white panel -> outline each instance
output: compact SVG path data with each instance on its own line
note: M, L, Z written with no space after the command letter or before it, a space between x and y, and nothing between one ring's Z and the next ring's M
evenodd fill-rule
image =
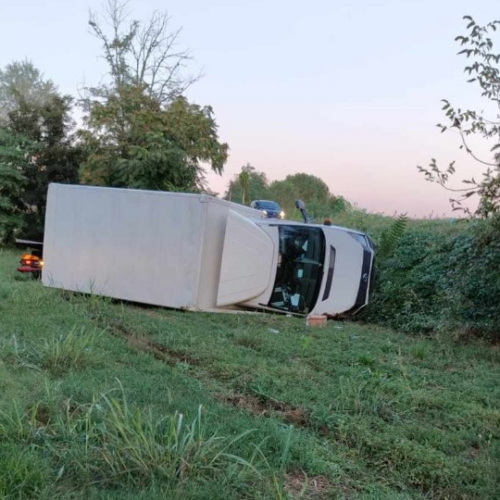
M196 306L202 227L202 204L198 195L78 186L50 185L49 198L45 229L43 281L45 285L77 291L89 292L121 299L179 308Z
M262 213L254 209L222 200L213 198L205 197L209 202L205 203L204 217L205 217L200 268L200 273L198 289L198 307L203 310L212 309L216 307L218 286L221 268L221 262L223 251L228 215L230 209L249 219L262 219Z
M217 306L224 306L249 300L261 294L267 289L274 274L273 270L274 244L271 238L252 221L231 210L230 209L228 218L225 236L217 300Z
M363 249L361 245L347 233L345 229L332 226L331 227L325 226L323 229L326 239L326 252L325 266L328 266L329 258L330 246L334 247L336 251L336 257L332 284L329 296L326 301L322 301L326 283L326 269L316 305L311 313L316 314L338 314L346 311L350 309L354 306L359 288L360 282L363 258Z

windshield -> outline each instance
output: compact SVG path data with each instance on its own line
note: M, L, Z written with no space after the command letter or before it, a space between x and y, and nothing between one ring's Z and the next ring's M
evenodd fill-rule
M314 308L320 290L325 254L325 238L322 230L319 228L279 225L280 249L276 279L270 301L267 306L297 313L306 314Z
M269 201L260 201L256 204L258 209L265 210L269 210L280 211L281 209L279 204L275 202Z

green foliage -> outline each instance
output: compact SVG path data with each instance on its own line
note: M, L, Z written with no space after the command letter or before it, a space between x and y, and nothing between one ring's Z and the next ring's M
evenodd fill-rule
M22 198L26 182L26 178L23 172L27 162L26 153L29 147L29 141L4 129L0 129L0 242L10 242L23 225L23 220L22 216L24 205L23 207Z
M97 364L100 360L99 354L95 353L95 347L97 336L95 332L86 332L85 329L73 327L66 335L61 335L55 338L45 339L36 346L33 354L34 360L41 368L49 370L52 374L59 375L65 372Z
M30 138L36 145L32 154L31 161L27 162L24 169L24 174L27 180L23 197L23 201L26 208L24 217L26 226L23 235L28 238L41 239L43 234L48 185L53 182L78 184L78 170L82 155L81 149L73 144L71 133L73 126L73 122L70 116L72 105L72 98L54 93L46 99L42 105L36 106L21 99L16 110L12 111L9 116L10 120L9 127L16 132Z
M435 182L454 193L455 198L450 200L454 208L463 210L469 214L470 210L462 205L463 201L473 196L478 196L479 202L474 214L481 217L488 217L500 212L500 175L499 156L500 116L497 109L500 103L500 54L495 52L492 36L500 25L500 21L496 20L482 26L477 24L471 16L464 16L468 33L455 39L462 48L459 53L471 61L464 69L470 78L468 82L475 83L479 86L482 97L486 98L491 106L492 116L487 116L481 111L457 108L448 101L443 99L443 110L448 121L447 125L437 124L442 133L448 130L458 132L461 140L460 149L464 149L472 158L487 168L479 179L474 178L462 181L462 188L450 187L451 178L455 173L455 162L451 162L447 168L442 169L433 158L427 168L417 167L425 176L428 181ZM485 160L474 153L473 148L469 145L470 137L475 135L496 142L491 148L492 158Z
M433 333L442 330L446 330L500 339L500 313L497 305L500 300L500 249L498 245L498 219L494 218L486 221L451 223L408 224L406 231L392 251L379 261L378 276L370 304L362 316L366 321L377 322L411 332Z
M20 61L16 61L9 64L2 70L0 70L0 127L4 127L8 126L10 113L18 109L18 103L20 97L30 106L37 107L42 106L58 91L52 81L44 79L42 73L28 60Z
M331 217L349 209L351 205L343 198L332 195L324 181L313 175L302 173L287 176L283 181L275 181L269 184L265 173L257 171L252 165L248 164L241 168L241 172L229 183L228 190L225 195L225 199L239 203L248 204L253 200L265 199L277 201L285 211L287 218L301 220L300 212L295 208L295 200L302 199L305 203L309 214L317 218L319 222L323 222L322 218Z
M241 188L241 203L247 205L251 202L250 187L250 177L248 169L242 168L242 170L238 176L238 180Z
M136 19L128 23L124 4L114 0L109 0L104 21L92 15L89 23L92 31L102 44L105 58L109 67L110 82L86 89L87 95L83 101L85 127L79 134L88 156L81 169L82 182L89 184L157 190L185 190L194 191L206 189L203 165L208 164L214 172L221 173L228 157L228 145L219 141L218 128L211 107L191 103L181 94L195 79L180 77L180 68L189 58L186 53L172 50L177 35L168 32L166 15L155 13L143 30ZM111 26L111 34L106 33L105 25Z
M269 186L267 178L265 173L257 171L252 165L247 164L241 168L241 172L230 181L227 191L225 195L225 199L238 203L249 205L252 200L267 199L267 191Z
M61 463L57 478L71 479L80 484L96 482L105 486L142 488L152 483L163 482L170 487L188 480L197 480L223 470L233 468L235 475L258 474L252 464L230 453L231 447L253 431L247 431L231 439L214 435L208 435L202 420L201 406L193 422L186 422L183 414L177 414L155 418L150 409L143 412L129 406L125 396L115 397L108 394L102 394L87 405L68 400L59 402L56 407L45 401L40 401L24 412L16 402L11 409L0 411L0 436L3 443L9 443L11 447L23 443L29 447L35 445L54 463ZM5 460L7 478L4 490L9 488L25 495L29 492L25 482L37 479L47 481L47 473L44 478L41 471L29 474L24 468L24 455L18 451L17 455L9 462Z
M53 479L53 475L44 455L36 445L28 446L13 443L8 440L3 440L0 446L0 497L4 499L18 499L41 498L46 487Z
M95 352L95 346L98 335L94 332L86 332L83 328L79 329L74 327L68 332L55 337L45 338L29 344L20 341L15 334L9 342L4 344L5 355L19 366L28 367L39 371L46 370L52 374L57 376L70 371L96 365L101 361L100 354Z
M408 218L406 214L402 214L394 221L390 227L383 231L379 239L377 247L377 256L378 260L387 258L392 252L402 237L408 225Z
M92 404L85 414L85 427L89 429L90 453L85 461L77 454L73 454L75 472L82 474L90 480L98 478L101 483L120 486L124 480L139 488L156 481L164 481L168 484L197 478L234 466L252 469L251 464L240 458L229 453L231 447L251 432L247 431L232 439L208 434L202 419L202 409L200 405L196 417L190 422L186 422L185 416L179 413L155 419L151 411L141 412L130 407L124 397L120 398L103 395ZM72 424L70 430L81 426Z
M203 188L203 172L202 163L208 163L214 171L220 173L227 158L227 145L219 142L216 124L210 107L200 107L180 97L162 109L154 99L148 96L145 88L124 86L108 97L104 103L94 102L86 118L87 129L79 133L89 154L82 166L82 182L91 184L157 190L198 190Z
M81 152L72 142L71 132L73 124L70 114L72 106L72 97L60 95L52 82L43 78L41 74L30 62L9 64L4 72L0 72L0 96L8 101L8 112L1 121L4 127L0 141L0 147L5 146L0 153L4 158L12 154L14 147L17 157L14 163L18 174L23 176L23 181L17 180L15 186L8 184L3 191L9 191L11 198L17 200L19 220L16 227L23 226L23 237L38 239L42 238L48 184L52 182L73 183L78 182L78 164L81 159Z
M309 213L318 218L330 217L347 209L349 205L347 201L341 197L336 197L331 194L327 185L318 177L303 173L288 175L283 181L275 181L269 184L265 174L256 170L253 166L248 164L241 169L241 173L230 182L225 198L240 203L244 202L248 204L251 200L266 199L277 201L285 211L289 219L300 219L300 214L295 207L295 200L302 199L305 203Z
M498 241L498 237L500 226L498 217L488 221L478 221L472 227L470 233L456 238L454 248L450 258L450 269L448 273L449 291L449 309L451 317L457 327L467 334L474 335L485 335L497 341L500 339L500 310L498 306L500 298L500 247Z
M299 174L289 175L282 181L275 181L269 186L268 197L279 202L284 209L288 217L296 213L296 218L300 218L300 214L295 207L295 200L300 199L304 201L309 214L319 222L326 217L331 217L340 212L346 209L349 205L347 201L341 197L336 197L330 193L329 189L325 182L319 178L310 174L298 173Z
M377 278L368 308L363 313L362 318L368 321L379 323L407 331L429 333L440 328L441 324L446 286L444 280L446 273L447 262L453 241L446 238L437 238L433 232L417 226L408 228L388 258L381 259L377 266Z
M346 209L336 213L332 220L334 224L358 230L363 232L367 232L377 241L379 240L383 232L387 230L394 222L393 217L379 214L370 213L362 209L348 205Z

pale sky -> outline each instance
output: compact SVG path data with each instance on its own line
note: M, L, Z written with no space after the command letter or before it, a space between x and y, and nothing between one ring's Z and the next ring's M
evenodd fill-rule
M447 192L426 182L415 165L427 165L433 156L445 164L456 158L461 178L479 174L483 169L458 150L458 138L450 134L441 134L435 125L443 120L440 99L447 98L460 107L487 108L473 85L467 83L463 70L465 59L456 55L459 49L454 37L465 32L464 14L472 15L481 24L500 18L499 0L344 0L176 0L131 0L128 6L134 18L145 21L155 9L169 11L173 28L182 27L181 47L191 49L194 59L192 71L204 70L205 77L187 92L190 99L202 105L213 105L221 139L230 145L230 157L223 176L209 175L210 187L222 195L229 181L246 162L265 172L270 180L283 179L288 173L305 172L321 177L333 192L370 211L392 214L396 212L419 216L450 214ZM78 85L98 83L106 69L98 41L90 35L87 23L89 9L100 9L101 0L0 0L0 68L15 60L29 59L65 93L77 94ZM487 156L487 148L478 143L478 148Z

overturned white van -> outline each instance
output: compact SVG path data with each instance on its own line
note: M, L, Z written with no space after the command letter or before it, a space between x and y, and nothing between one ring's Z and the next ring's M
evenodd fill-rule
M323 314L333 316L353 314L367 304L373 271L374 248L369 236L346 228L263 218L260 211L206 195L68 185L51 184L49 188L43 250L44 266L42 276L44 285L78 292L91 293L129 301L180 309L211 311L230 309L254 309L296 314Z

